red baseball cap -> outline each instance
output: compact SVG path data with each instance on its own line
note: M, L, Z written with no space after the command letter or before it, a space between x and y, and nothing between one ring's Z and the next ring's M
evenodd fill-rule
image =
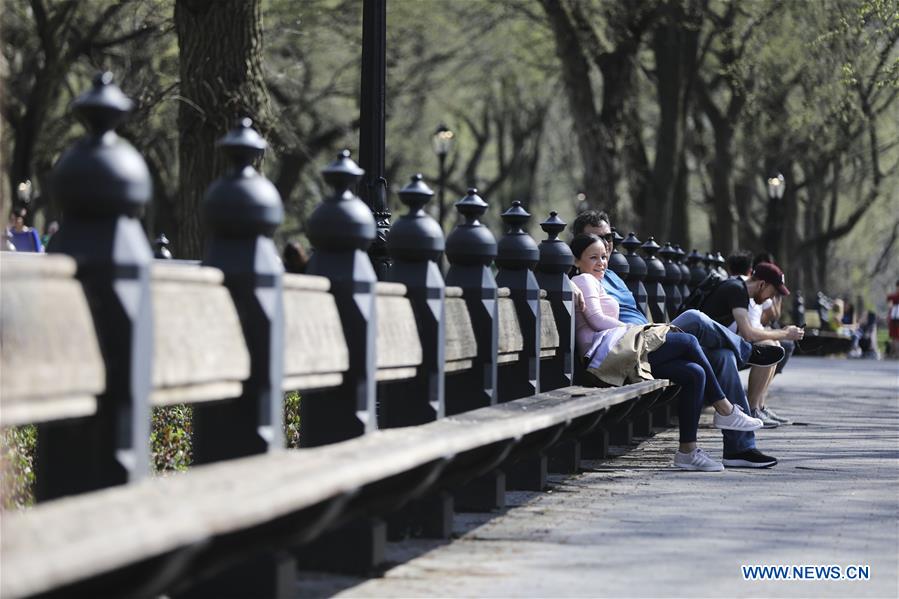
M785 276L781 269L775 264L767 262L761 262L754 267L752 274L752 278L765 281L773 285L781 295L789 295L790 291L785 285Z

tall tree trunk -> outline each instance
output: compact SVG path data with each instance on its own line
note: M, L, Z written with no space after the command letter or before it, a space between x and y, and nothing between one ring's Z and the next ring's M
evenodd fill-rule
M24 113L16 128L15 142L10 167L10 196L15 202L17 185L26 180L32 179L35 146L43 126L54 90L54 86L59 83L60 78L46 68L42 68L35 74L35 82L28 96Z
M735 249L736 233L735 229L736 221L733 211L733 193L732 184L733 162L732 149L733 131L731 125L714 126L715 154L709 165L709 169L713 196L713 220L711 232L712 244L712 250L721 252L726 255Z
M688 182L688 172L685 153L681 152L680 165L674 187L674 193L672 207L672 218L668 238L672 243L679 244L688 251L691 246L691 238L689 226L689 217L688 210L689 198L687 186Z
M677 196L676 187L683 161L685 128L692 80L695 75L700 27L694 15L687 14L683 4L664 4L661 10L666 14L654 31L652 46L656 62L656 90L660 115L653 172L654 203L643 216L645 227L660 239L671 238L674 213L674 201Z
M173 240L173 250L180 258L201 258L205 244L205 232L202 223L201 202L207 186L225 170L224 158L215 150L215 143L241 117L249 116L264 135L269 122L269 103L261 67L262 43L262 21L260 0L176 0L174 17L179 46L181 103L179 107L178 122L180 133L179 156L179 196L176 208L176 229Z
M589 203L594 206L602 205L613 211L617 203L615 192L615 178L609 153L610 144L614 145L603 130L590 81L590 67L584 51L579 42L574 24L558 0L540 0L547 15L554 35L556 51L562 67L562 79L575 126L575 133L583 168L583 190ZM617 85L614 80L606 80L603 87Z

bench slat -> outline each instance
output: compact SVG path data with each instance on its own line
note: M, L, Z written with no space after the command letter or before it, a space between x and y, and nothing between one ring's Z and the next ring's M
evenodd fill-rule
M509 288L499 288L498 293L498 316L499 330L497 363L516 362L519 358L519 354L524 350L524 340L520 327L514 303L510 296Z
M0 426L42 422L93 414L96 410L96 396L105 390L105 368L96 335L90 310L81 285L75 278L76 266L73 259L60 255L35 255L3 253L0 263Z
M158 405L189 403L238 397L241 393L243 380L249 377L250 360L237 312L227 288L223 286L224 275L215 268L167 264L158 261L152 267L152 287L154 322L153 390L151 394L151 403Z
M540 357L543 358L554 356L560 343L560 339L559 334L554 317L551 304L547 299L540 299L541 323L541 348ZM545 291L541 290L541 297L545 297Z
M349 355L345 340L343 328L333 296L329 293L330 283L327 278L309 275L286 274L284 278L285 345L283 390L312 390L337 386L343 381L343 374L349 367Z
M422 349L414 314L411 304L405 296L406 286L395 283L377 283L376 288L377 331L376 350L377 381L400 380L414 377L422 360Z
M447 373L470 369L473 363L472 359L477 355L477 347L471 320L462 295L462 289L458 287L447 287L445 291L445 315L446 319L445 330L445 369Z

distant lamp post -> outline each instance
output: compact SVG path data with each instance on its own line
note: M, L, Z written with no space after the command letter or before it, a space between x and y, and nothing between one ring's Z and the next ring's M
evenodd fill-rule
M782 236L783 226L781 215L782 210L781 201L784 195L786 185L784 175L777 171L773 171L767 179L768 207L764 239L767 251L776 256L780 255L780 245Z
M770 176L767 180L768 196L771 201L782 199L785 189L785 181L784 177L781 173L777 172Z
M32 184L30 180L26 180L19 183L17 187L17 198L21 206L29 206L32 198Z
M582 192L576 193L576 211L579 213L584 211L588 209L589 205L587 201L587 196Z
M445 170L447 156L451 153L455 143L454 132L445 125L441 123L435 131L432 137L432 142L434 151L438 158L439 164L438 197L438 208L439 212L438 221L442 228L444 224L445 214L445 206L444 195L446 171Z

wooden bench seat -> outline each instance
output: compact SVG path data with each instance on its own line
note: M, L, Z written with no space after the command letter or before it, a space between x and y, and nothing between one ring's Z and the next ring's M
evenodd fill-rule
M0 596L22 597L58 588L194 544L202 552L201 544L215 537L247 530L356 491L360 487L401 475L436 460L451 460L456 456L498 442L512 440L591 414L665 387L668 381L657 380L611 389L569 387L443 419L421 426L380 431L341 443L314 449L277 452L198 467L185 474L146 480L133 484L41 504L27 511L3 515L0 545L6 574L0 580Z

